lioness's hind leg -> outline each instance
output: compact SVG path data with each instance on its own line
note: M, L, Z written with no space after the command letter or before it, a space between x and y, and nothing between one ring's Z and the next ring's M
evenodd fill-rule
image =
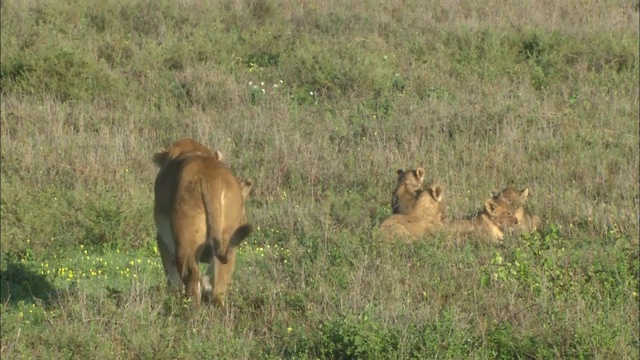
M158 249L161 257L168 289L173 292L179 292L183 290L183 284L175 262L175 250L168 246L167 241L173 241L170 231L162 235L159 231L156 237ZM166 239L167 234L170 238Z
M215 273L214 265L210 264L207 269L201 280L203 297L206 302L211 303L213 300L213 288L211 283Z
M199 271L198 262L195 256L194 252L186 251L183 249L178 249L176 259L177 268L180 269L182 280L187 289L187 293L192 299L194 306L198 307L201 302L200 276Z

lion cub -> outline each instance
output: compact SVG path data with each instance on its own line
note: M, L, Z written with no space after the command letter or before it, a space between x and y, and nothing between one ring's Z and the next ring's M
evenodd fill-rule
M221 159L219 152L212 152L190 139L175 142L178 146L156 153L153 157L154 162L161 167L155 181L154 215L157 231L157 241L165 272L170 288L181 290L184 284L196 307L201 302L201 287L218 305L224 305L224 297L235 266L235 248L252 232L252 227L245 220L244 201L252 187L251 181L238 181ZM205 276L201 279L198 265L201 260L210 264Z
M518 233L528 233L536 231L541 226L541 220L538 216L530 214L524 207L529 194L529 188L525 187L524 189L520 190L512 186L509 186L500 191L493 191L492 196L494 200L504 200L509 202L516 207L515 213L518 220L518 224L514 230Z
M397 185L392 194L392 214L407 214L414 208L424 181L425 171L421 166L416 169L403 171L405 170L400 169L396 171L397 175Z
M443 216L440 207L443 197L443 187L438 184L434 184L426 190L422 190L417 193L414 205L407 213L397 213L389 216L382 220L378 229L378 237L384 240L392 240L401 238L407 241L438 231L443 225Z
M461 234L475 233L483 238L487 238L499 241L503 239L505 231L513 229L518 223L518 219L516 215L516 210L514 206L506 200L489 198L485 201L484 208L476 215L470 218L459 220L454 220L449 223L449 229L456 233Z

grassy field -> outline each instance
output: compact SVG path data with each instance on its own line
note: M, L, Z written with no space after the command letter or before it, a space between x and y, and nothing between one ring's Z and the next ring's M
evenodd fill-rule
M536 358L632 359L640 352L639 315L639 30L638 1L612 0L520 1L310 1L306 0L146 1L4 0L1 6L1 352L3 359L185 359L189 358L276 359ZM153 225L153 152L187 136L222 152L237 175L255 181L246 212L256 230L242 246L226 308L205 307L193 314L188 301L167 295ZM512 184L531 187L528 209L543 218L541 233L507 237L501 245L440 235L409 244L380 244L372 240L372 233L389 210L396 170L426 167L427 181L443 185L447 217L454 220L474 213L493 190Z

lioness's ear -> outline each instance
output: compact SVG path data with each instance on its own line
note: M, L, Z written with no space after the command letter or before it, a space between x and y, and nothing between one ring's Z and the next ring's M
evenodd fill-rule
M243 198L244 199L246 199L250 193L252 189L253 184L251 180L243 180L239 182L241 190Z
M153 162L159 167L162 167L167 162L169 153L167 150L162 150L160 151L155 153L152 158Z
M397 177L398 176L400 176L405 172L401 169L400 169L396 170Z
M416 169L416 173L420 181L423 181L424 179L425 174L425 170L421 167L419 167Z
M441 202L443 198L443 192L444 190L442 186L438 184L436 184L431 187L431 193L433 197L437 202Z
M530 188L526 187L525 188L521 190L519 195L522 202L526 201L527 198L529 194L529 189Z
M485 208L489 214L495 215L498 206L497 203L491 198L490 198L485 201Z
M222 153L218 150L215 150L212 155L214 158L222 162L224 161Z
M495 189L491 191L491 197L493 198L497 198L501 195L501 191L499 190Z

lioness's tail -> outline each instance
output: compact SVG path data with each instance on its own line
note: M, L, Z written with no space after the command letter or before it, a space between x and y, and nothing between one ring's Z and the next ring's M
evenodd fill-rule
M204 179L200 178L200 187L201 195L205 212L206 222L206 242L211 246L212 250L210 261L213 261L214 256L218 258L221 263L226 264L228 260L226 254L228 249L221 249L222 245L222 236L220 228L215 225L220 223L220 218L216 223L213 219L214 212L219 218L222 213L222 209L219 208L220 204L216 203L217 211L212 211L212 205L209 199L207 188Z
M252 231L253 230L251 225L249 224L243 224L236 229L232 235L229 242L229 248L238 246Z

